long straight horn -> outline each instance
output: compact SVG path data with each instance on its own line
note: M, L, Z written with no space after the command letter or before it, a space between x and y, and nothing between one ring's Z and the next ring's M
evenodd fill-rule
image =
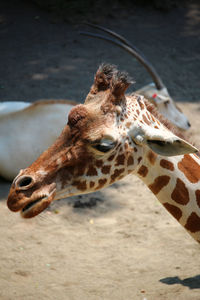
M83 35L97 38L105 40L116 45L121 48L125 50L137 59L146 69L151 76L155 84L157 89L160 90L164 88L165 87L160 77L153 66L151 64L141 52L127 40L125 38L118 34L101 26L95 25L90 23L86 23L87 25L98 29L107 33L112 36L116 38L117 40L111 38L100 34L83 31L80 32L81 35Z

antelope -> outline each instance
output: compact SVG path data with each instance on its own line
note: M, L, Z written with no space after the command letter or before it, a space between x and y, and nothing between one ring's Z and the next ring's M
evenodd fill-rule
M102 64L98 69L92 86L84 104L73 107L68 116L68 122L55 143L42 153L40 157L28 167L20 172L11 185L7 203L9 209L14 212L20 212L23 218L32 218L39 214L50 205L52 201L76 195L94 192L108 186L130 174L134 174L142 180L163 205L191 235L196 241L200 242L200 157L194 154L198 149L182 138L171 131L172 127L143 96L135 94L124 94L132 81L126 73L118 71L115 66Z
M143 65L153 80L153 82L143 87L136 91L136 93L142 95L147 99L154 105L156 106L158 111L163 115L174 125L180 129L185 130L189 129L191 125L187 118L173 100L169 94L169 93L161 78L151 63L147 59L141 51L137 48L129 41L122 36L118 34L111 30L104 27L89 23L84 23L87 25L94 28L107 33L110 36L105 36L100 34L82 31L81 30L80 34L87 36L101 39L111 43L121 48L130 54L137 59L139 63Z

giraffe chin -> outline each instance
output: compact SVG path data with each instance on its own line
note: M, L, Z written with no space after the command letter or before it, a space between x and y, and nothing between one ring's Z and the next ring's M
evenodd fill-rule
M41 196L36 197L26 204L20 212L22 218L32 218L36 216L46 209L51 203L54 200L56 192L56 188L55 188L49 193L51 194L45 195L45 194Z

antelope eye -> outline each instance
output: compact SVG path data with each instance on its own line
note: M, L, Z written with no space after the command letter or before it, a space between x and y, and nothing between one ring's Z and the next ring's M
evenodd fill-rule
M93 148L102 153L106 153L113 149L116 145L117 142L113 140L103 139L102 140L93 142L91 145Z

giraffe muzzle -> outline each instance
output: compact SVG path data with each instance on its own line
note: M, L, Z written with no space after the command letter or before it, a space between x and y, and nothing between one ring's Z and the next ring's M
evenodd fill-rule
M47 208L51 203L54 199L56 192L55 184L53 182L51 189L49 193L44 194L40 195L37 197L36 198L34 197L21 209L20 213L23 218L30 218L34 217L39 214Z
M16 212L20 211L21 216L24 218L30 218L34 217L39 214L47 208L51 203L54 199L56 194L56 184L54 183L49 184L51 185L47 185L43 188L38 190L33 191L31 196L29 195L30 191L28 189L26 190L15 190L15 189L9 194L7 204L8 207L11 211Z

